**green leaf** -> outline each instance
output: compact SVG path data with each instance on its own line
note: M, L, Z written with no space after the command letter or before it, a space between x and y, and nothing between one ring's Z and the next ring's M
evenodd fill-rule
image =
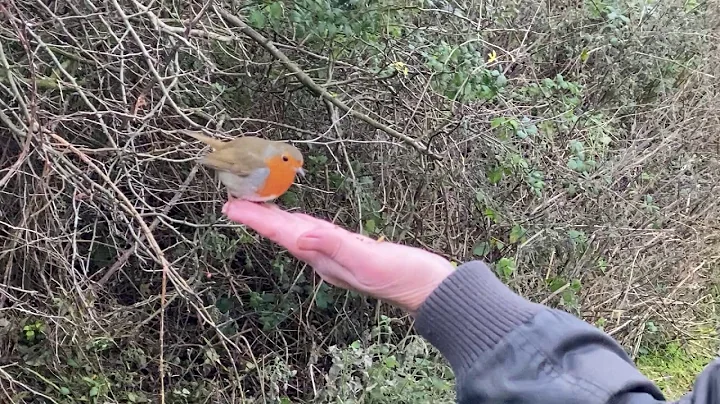
M328 37L334 37L338 31L337 28L338 27L334 24L330 24L329 26L328 24Z
M483 214L494 222L496 222L497 217L497 213L493 210L490 208L486 208L483 213L485 213Z
M70 393L70 392L69 388L63 386L63 387L60 388L60 393L63 395L69 395Z
M136 394L131 392L130 391L127 395L128 402L129 401L133 403L137 402L137 398L138 398Z
M475 197L477 203L481 204L485 204L486 202L486 197L482 190L480 190L476 192Z
M501 88L506 86L508 81L504 74L501 74L496 78L495 83L496 86Z
M512 259L504 257L499 260L496 265L497 271L503 278L509 278L514 272L516 270L515 263Z
M393 355L392 355L385 358L384 363L385 367L392 369L396 368L398 365L398 361L397 361L395 356Z
M248 21L250 25L256 28L264 28L266 21L264 14L259 10L256 9L251 12L249 16Z
M318 308L322 309L326 309L329 307L331 299L329 295L326 290L322 287L317 291L315 298L315 303Z
M463 95L466 97L471 97L469 96L473 95L474 87L473 89L472 83L468 82L469 83L465 84L463 91Z
M521 225L515 225L511 230L509 237L509 240L511 244L515 244L516 243L525 235L526 231Z
M90 390L89 394L92 398L93 397L97 396L99 392L99 388L97 386L93 386Z
M300 13L296 10L292 10L289 14L290 21L297 23L304 22L304 19Z
M487 241L483 241L476 244L473 250L473 253L477 256L481 257L485 257L491 250L491 245Z
M491 128L496 128L503 125L506 121L506 118L502 117L496 117L491 120Z
M587 49L583 49L581 53L580 58L582 62L586 62L587 61L589 57L589 53Z
M581 231L575 230L570 230L569 232L568 230L568 235L575 245L576 244L582 244L586 242L587 237L585 233Z
M283 10L282 3L280 2L274 2L269 5L268 8L270 18L276 21L278 21L282 19L283 14Z
M582 141L579 141L574 139L569 142L569 146L572 153L578 155L583 153L584 149L584 145Z
M228 313L231 307L231 303L230 299L226 297L223 297L217 300L215 305L221 313Z
M572 170L576 171L581 172L585 170L585 163L576 157L574 156L568 160L567 166Z
M558 278L553 278L550 282L549 287L551 292L555 292L564 286L567 282L564 278L560 277L556 277Z
M537 126L531 123L524 128L525 132L529 135L534 135L538 133L538 129Z
M368 219L365 224L365 231L369 234L371 234L375 232L376 230L376 224L374 219Z
M284 193L281 197L281 199L284 205L289 206L297 206L299 205L299 201L300 199L298 193L292 190L288 190L288 191Z
M503 176L503 171L501 167L495 167L489 171L487 175L488 180L491 184L495 184L499 183Z

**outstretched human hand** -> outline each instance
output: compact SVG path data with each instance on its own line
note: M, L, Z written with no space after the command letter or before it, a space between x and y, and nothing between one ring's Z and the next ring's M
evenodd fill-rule
M380 242L343 229L329 222L303 214L284 211L273 205L266 205L240 200L231 200L224 205L223 212L230 220L247 225L263 236L282 246L299 259L309 264L324 280L333 285L366 294L391 303L413 314L431 293L454 269L449 261L437 255L421 249L388 242Z

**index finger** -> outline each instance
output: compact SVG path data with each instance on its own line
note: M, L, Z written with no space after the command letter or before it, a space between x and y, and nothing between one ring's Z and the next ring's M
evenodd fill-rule
M281 230L288 225L288 220L280 209L272 209L262 204L241 200L233 200L226 203L223 209L223 213L232 221L240 223L250 227L262 236L267 238L279 244L284 245L288 241L282 239L284 232Z

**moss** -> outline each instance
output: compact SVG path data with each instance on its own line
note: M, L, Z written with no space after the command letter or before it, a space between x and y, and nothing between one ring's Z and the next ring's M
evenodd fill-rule
M714 330L706 329L699 329L692 339L685 341L673 341L650 348L644 348L644 353L639 356L636 361L637 366L640 371L658 385L669 400L676 400L693 388L693 384L696 378L703 370L708 363L714 359L717 348L717 342L714 338Z

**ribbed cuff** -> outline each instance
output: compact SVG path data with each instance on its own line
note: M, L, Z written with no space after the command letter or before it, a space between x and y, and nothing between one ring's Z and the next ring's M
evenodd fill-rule
M530 302L513 292L498 279L485 264L479 261L472 261L460 266L440 284L419 309L416 317L415 326L418 332L440 351L449 362L458 377L467 370L483 353L491 350L509 333L530 319L544 307Z

